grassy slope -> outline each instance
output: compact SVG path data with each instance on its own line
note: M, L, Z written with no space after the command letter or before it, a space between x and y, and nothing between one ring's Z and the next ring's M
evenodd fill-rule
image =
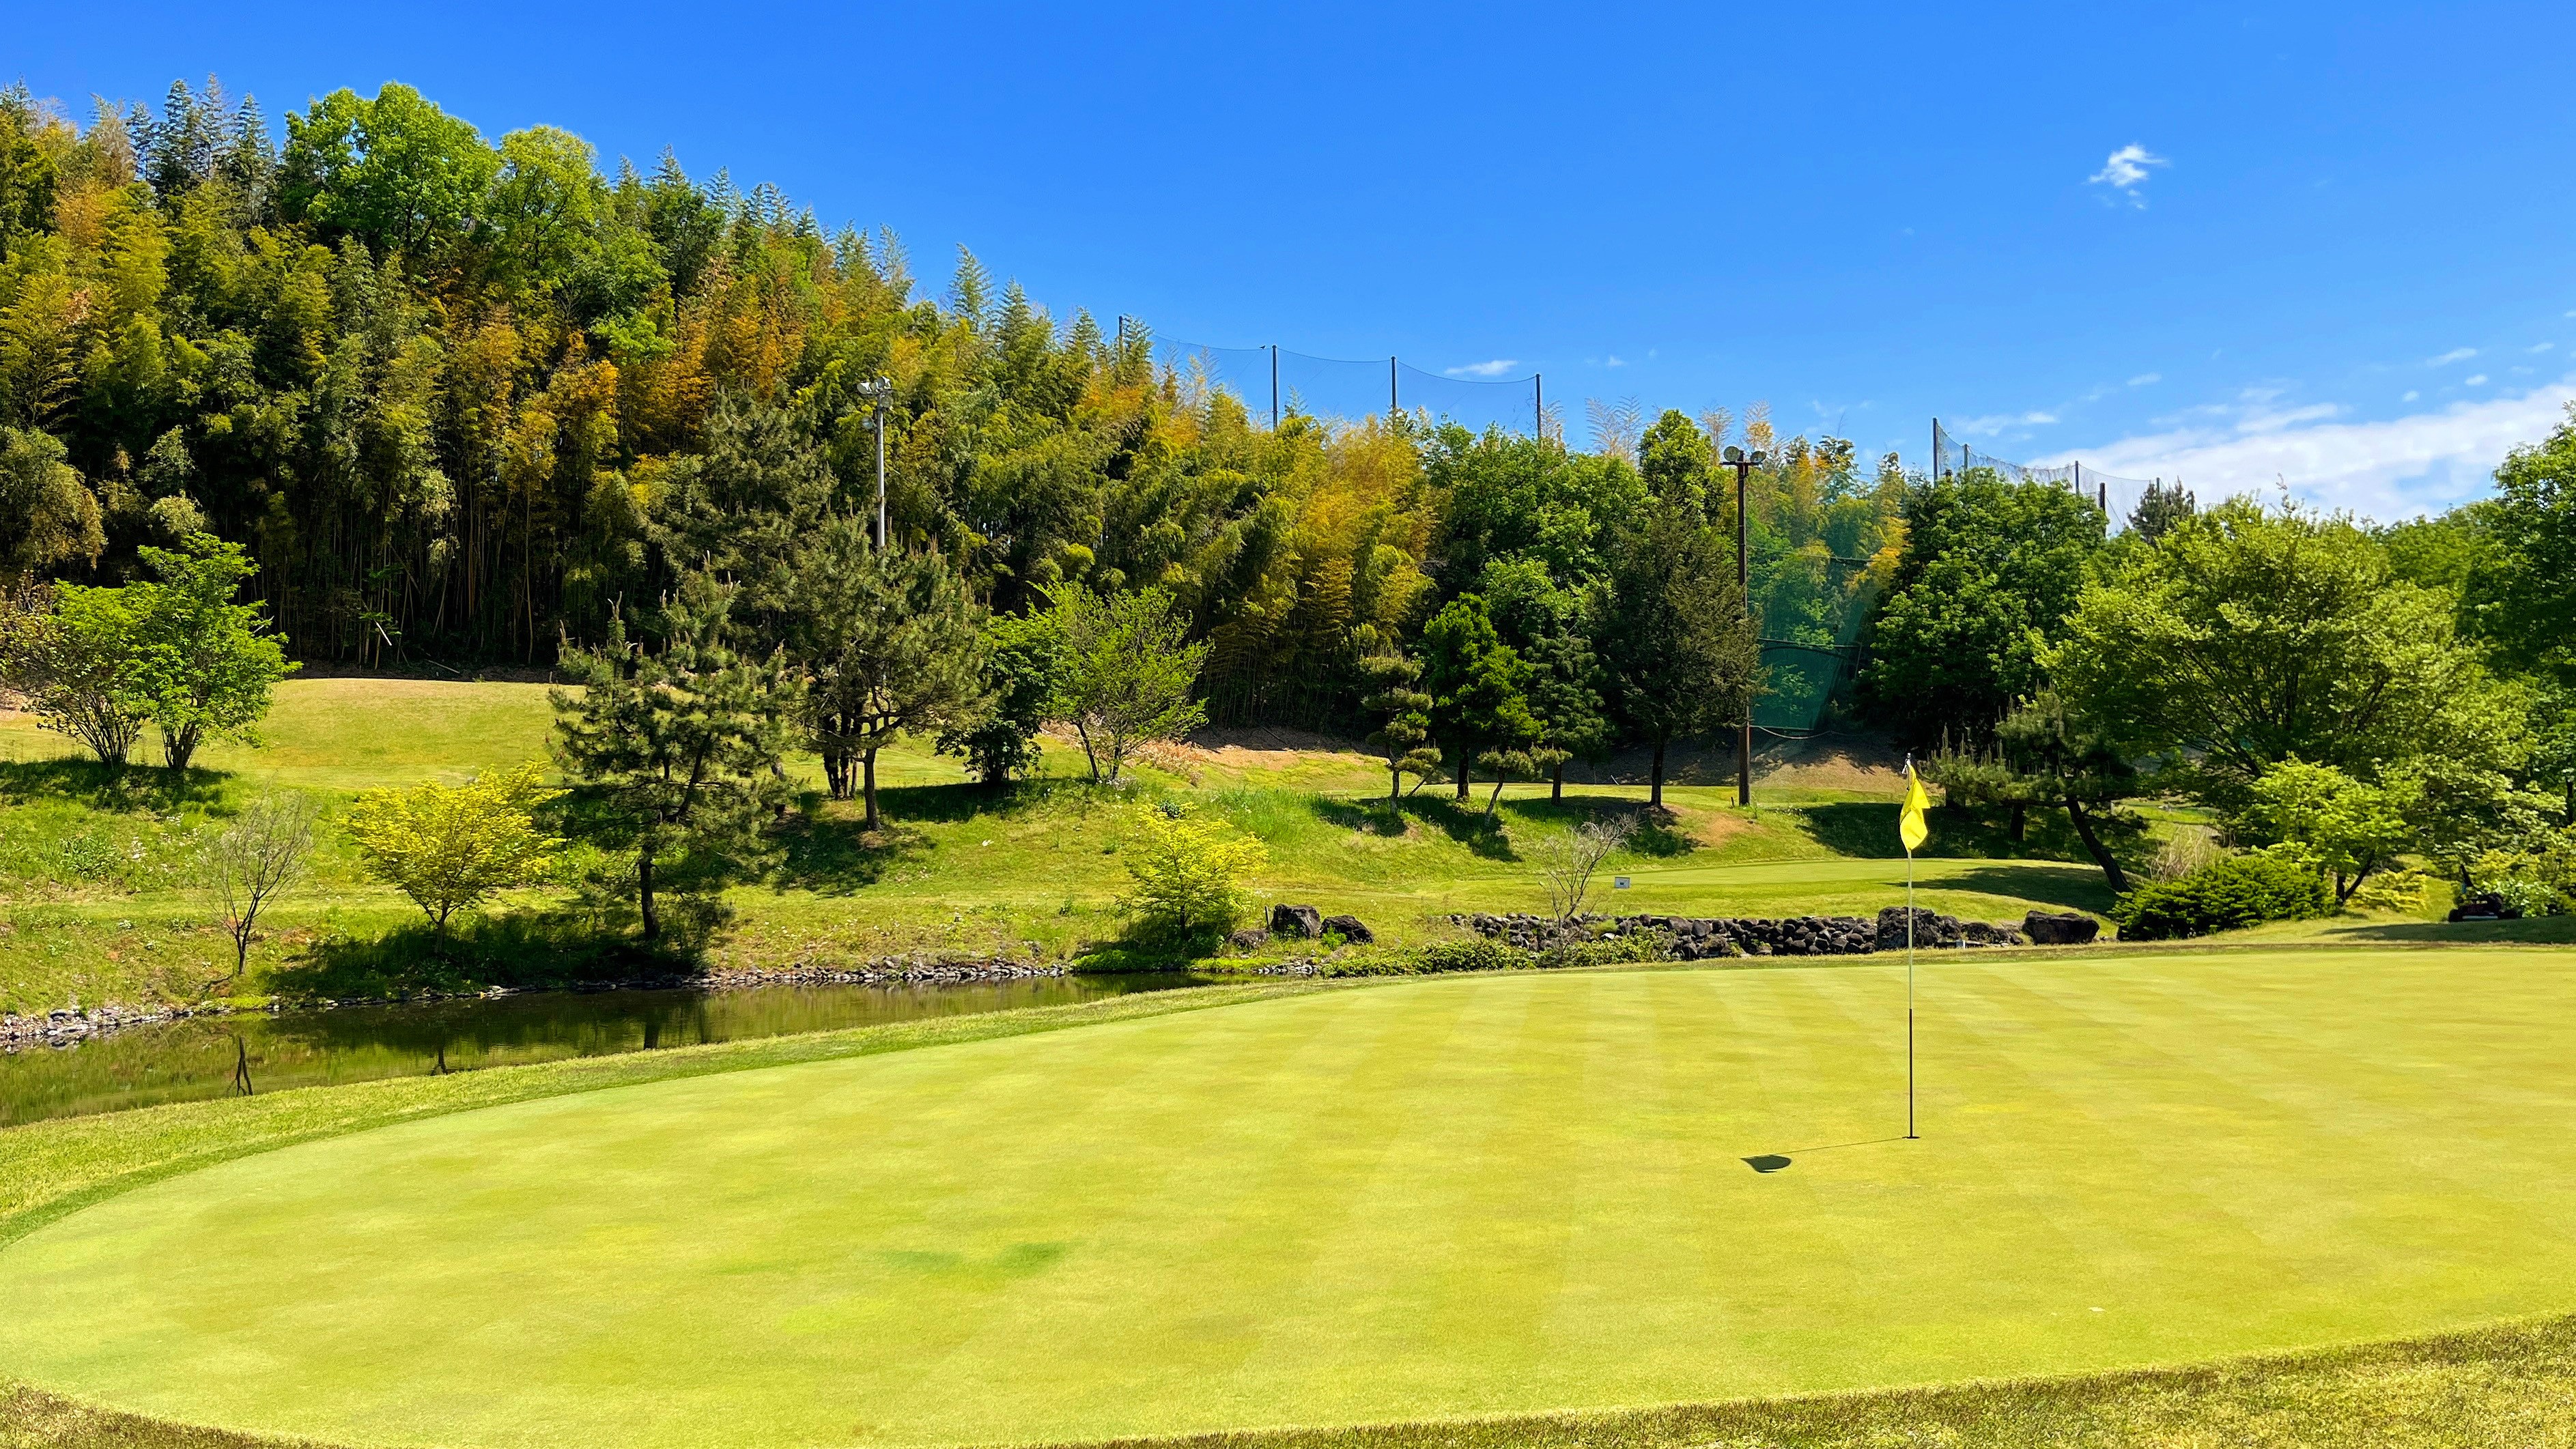
M1311 749L1182 749L1143 769L1139 791L1102 793L1073 779L1079 756L1051 748L1046 783L1000 799L958 782L955 763L907 746L883 762L893 830L863 838L845 806L813 803L774 882L733 892L740 921L716 954L730 965L771 965L931 946L1060 955L1113 932L1127 814L1136 795L1184 797L1263 837L1274 853L1259 893L1356 913L1397 943L1438 933L1447 912L1538 907L1543 896L1523 852L1531 839L1597 810L1629 808L1641 788L1585 785L1562 807L1528 785L1506 791L1497 829L1441 792L1422 791L1396 810L1378 800L1384 777L1364 756ZM228 947L183 884L192 835L255 789L282 786L317 791L337 810L353 790L468 774L543 756L549 716L544 685L338 678L287 682L261 748L210 747L207 769L174 787L146 768L113 788L25 717L0 716L0 1010L38 1011L77 1002L195 999L229 969ZM1676 821L1615 866L1636 888L1603 899L1615 909L1739 913L1872 912L1898 898L1902 861L1891 859L1892 804L1853 798L1860 774L1788 771L1744 813L1722 786L1675 787ZM367 879L328 817L312 883L280 906L247 988L361 995L372 990L367 943L415 919L409 903ZM1917 876L1923 904L1961 914L2011 919L2034 905L2100 910L2110 899L2092 868L2053 859L1997 860L2007 842L1947 819ZM2035 853L2065 853L2041 819Z
M1025 1043L832 1062L452 1116L218 1168L102 1205L0 1258L19 1324L0 1330L11 1367L146 1411L377 1439L654 1443L868 1440L983 1439L1647 1402L2163 1361L2442 1326L2563 1304L2572 1077L2550 1027L2576 999L2564 957L2511 952L2222 954L1942 963L1925 983L1927 1142L1887 1143L1900 980L1888 970L1600 973L1437 982L1114 1024ZM2428 1375L2405 1356L2333 1360L2287 1396L2563 1395L2563 1379ZM2187 1414L2169 1393L2103 1380L2093 1390L2010 1390L2050 1413L2113 1404L2130 1424ZM1826 1425L1937 1422L1981 1401L1958 1394L1841 1401ZM403 1359L424 1332L446 1346L391 1386L370 1366ZM1791 1169L1756 1176L1738 1158L1776 1149ZM301 1386L291 1405L260 1387L278 1373ZM1625 1421L1716 1428L1708 1414Z

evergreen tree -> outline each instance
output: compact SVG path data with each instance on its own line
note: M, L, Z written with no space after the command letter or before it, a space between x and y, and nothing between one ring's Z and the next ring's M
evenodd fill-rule
M1968 749L1946 749L1926 762L1925 776L1942 786L1953 803L1978 802L2005 806L2011 811L2013 839L2021 840L2027 810L2033 806L2063 807L2086 850L2099 865L2114 893L2129 889L2125 871L2105 840L2105 833L2135 835L2141 827L2132 819L2115 814L2117 806L2150 790L2116 746L2097 731L2070 717L2063 700L2050 690L2020 704L2000 722L1985 743Z
M873 547L868 525L849 517L827 521L798 558L785 592L787 654L804 676L806 717L833 799L850 799L856 774L869 831L882 828L875 774L878 752L898 734L959 727L979 717L985 708L983 616L953 566L938 552L910 554Z
M1501 641L1480 595L1466 594L1448 603L1423 631L1422 686L1433 699L1430 715L1433 734L1456 758L1456 799L1466 801L1474 768L1492 757L1488 769L1526 764L1512 753L1529 748L1538 733L1524 694L1528 671L1514 650Z
M1401 654L1380 654L1363 657L1359 666L1373 688L1361 707L1380 721L1366 739L1385 762L1390 774L1390 804L1402 799L1405 776L1427 780L1440 769L1440 751L1431 745L1434 697L1418 687L1424 669L1419 661Z
M2143 542L2152 544L2173 528L2198 513L2195 496L2177 483L2168 486L2159 481L2150 483L2133 508L2127 521L2129 533Z
M1621 540L1615 551L1608 616L1603 625L1600 658L1617 710L1632 731L1651 745L1650 806L1661 808L1669 742L1709 732L1744 718L1758 687L1759 655L1735 578L1732 542L1680 510L1663 508Z
M775 662L743 658L723 641L731 592L702 575L692 575L660 611L666 639L656 651L629 637L622 614L613 619L606 639L597 648L565 647L561 671L580 689L551 691L556 718L555 757L575 785L568 803L574 828L605 847L633 853L625 888L637 902L644 940L657 942L663 934L662 896L674 893L698 905L696 916L713 919L716 891L754 871L766 858L763 823L786 798L786 781L775 771L797 703L794 688Z

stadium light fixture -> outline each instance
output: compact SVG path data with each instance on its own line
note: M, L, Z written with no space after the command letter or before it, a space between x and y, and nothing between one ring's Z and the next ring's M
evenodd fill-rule
M885 418L894 394L891 378L879 377L858 382L853 388L854 395L872 404L876 451L877 511L875 545L881 550L887 546L889 536L888 523L885 436Z

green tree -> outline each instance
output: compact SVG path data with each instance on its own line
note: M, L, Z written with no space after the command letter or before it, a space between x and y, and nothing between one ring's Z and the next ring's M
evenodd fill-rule
M1440 768L1441 754L1431 743L1433 696L1418 688L1422 673L1421 662L1398 652L1364 657L1359 666L1373 688L1361 707L1380 721L1366 739L1385 763L1390 775L1389 803L1401 800L1406 776L1427 781Z
M2035 694L2045 681L2037 654L2073 608L2105 540L2102 514L2064 488L2034 483L2007 483L1981 469L1914 487L1904 501L1905 541L1892 578L1866 629L1857 686L1863 710L1913 748L1928 749L1947 739L1978 745L2018 700Z
M371 100L344 88L314 102L306 112L287 116L288 137L280 169L280 202L289 218L359 235L386 251L420 259L439 252L462 235L499 170L501 159L470 124L449 116L408 86L388 81Z
M661 895L667 892L705 899L764 860L763 821L785 801L786 782L774 769L799 706L792 683L775 661L747 660L723 642L730 593L702 576L693 576L662 611L668 636L657 651L629 638L621 615L597 648L567 647L560 670L580 690L554 689L555 756L575 785L568 803L574 827L606 847L634 853L627 885L638 905L645 941L662 936Z
M1924 775L1942 786L1951 802L1999 804L2012 811L2014 839L2021 839L2024 814L2031 806L2064 807L2077 835L2116 893L2129 889L2125 869L2105 839L2106 833L2136 834L2137 823L2116 813L2118 805L2150 789L2114 744L2100 732L2071 717L2061 696L2045 689L2035 697L2016 706L1978 747L1946 749L1927 760Z
M151 697L150 715L162 736L166 766L184 772L198 747L208 737L257 744L256 726L270 709L275 683L300 667L285 660L282 640L271 634L261 606L232 602L257 569L240 547L202 532L189 535L175 551L143 546L138 554L159 580L129 585L141 654L142 686Z
M1063 682L1062 644L1053 614L1042 612L1031 615L991 615L984 624L984 691L990 704L983 712L945 727L936 743L941 752L961 757L978 780L993 787L1036 769L1040 758L1039 736Z
M2198 510L2195 496L2179 483L2167 485L2158 480L2149 484L2131 510L2127 522L2130 535L2143 542L2152 544L2183 521L2195 516Z
M2569 418L2540 443L2513 450L2496 472L2498 495L2482 512L2481 523L2494 548L2493 564L2470 583L2471 600L2485 631L2507 664L2524 670L2551 672L2569 686L2576 686L2576 563L2576 405L2571 405Z
M1615 549L1607 615L1602 627L1600 662L1615 708L1631 730L1651 744L1650 807L1661 808L1668 747L1672 739L1704 734L1747 717L1759 685L1759 649L1745 614L1744 594L1736 582L1731 540L1675 510L1659 510L1646 525L1629 533Z
M2525 719L2460 638L2450 596L2396 580L2375 540L2349 522L2295 510L2271 512L2239 499L2187 520L2150 547L2124 555L2107 578L2086 588L2055 643L2037 655L2073 711L2128 749L2164 756L2184 783L2221 808L2238 809L2265 771L2294 757L2371 781L2401 762L2434 755L2491 774L2519 766Z
M66 464L64 445L46 432L0 427L0 582L28 575L42 576L67 566L94 564L106 543L99 503L77 471Z
M429 782L413 788L367 791L353 804L345 824L371 874L405 892L432 921L434 936L443 944L451 915L477 907L497 893L537 881L561 843L538 828L534 812L549 796L536 765L503 772L485 772L461 787Z
M2391 864L2416 840L2401 801L2391 790L2365 783L2332 766L2308 764L2293 757L2271 767L2252 783L2239 831L2254 844L2286 844L2301 851L2334 878L2335 904L2343 907L2371 874Z
M1122 903L1137 922L1138 933L1149 940L1176 945L1205 945L1229 928L1242 913L1246 900L1243 881L1267 861L1267 848L1257 839L1228 837L1209 822L1173 808L1149 808L1136 815L1136 834L1121 853L1133 885Z
M1206 721L1205 708L1191 697L1209 646L1187 643L1188 624L1167 591L1157 588L1105 596L1076 581L1058 589L1051 612L1062 647L1061 683L1050 716L1073 726L1084 749L1093 783L1118 783L1125 762L1141 744L1180 738Z
M13 604L0 619L0 675L43 727L81 742L106 766L122 769L154 708L153 676L140 644L144 631L131 590L55 584Z
M876 780L877 755L897 734L964 725L985 709L983 616L954 567L938 552L908 553L874 548L867 525L849 517L826 522L799 558L788 591L786 632L790 657L804 675L807 718L834 799L851 799L855 772L869 831L882 828Z
M1480 587L1497 630L1528 667L1523 694L1538 727L1539 750L1546 756L1552 800L1563 800L1564 763L1573 757L1597 757L1607 751L1612 733L1601 693L1600 669L1591 638L1590 608L1584 595L1556 583L1535 558L1498 559L1487 566Z
M1495 765L1512 765L1511 752L1528 747L1538 730L1523 693L1527 671L1517 654L1500 639L1480 595L1467 594L1451 601L1426 625L1422 638L1422 688L1432 699L1430 718L1432 733L1456 758L1456 799L1466 801L1474 768L1491 757Z

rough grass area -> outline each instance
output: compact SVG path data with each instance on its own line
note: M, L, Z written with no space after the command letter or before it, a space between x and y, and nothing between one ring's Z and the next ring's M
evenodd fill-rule
M2557 1037L2576 992L2563 952L2296 951L1942 961L1921 982L1925 1139L1901 1132L1903 974L1890 969L1584 971L1232 994L1029 1014L1092 1027L1000 1042L1001 1018L671 1055L684 1061L620 1059L152 1111L0 1134L0 1170L52 1184L12 1204L13 1227L116 1192L0 1252L0 1373L130 1412L360 1443L675 1445L1078 1441L1256 1425L1411 1422L1415 1427L1226 1436L1228 1444L1783 1443L2565 1442L2565 1325L2160 1376L2133 1368L2437 1331L2564 1308L2576 1078ZM2038 1375L2098 1375L1894 1394L1845 1391ZM1622 1415L1563 1407L1776 1400Z
M542 918L564 895L530 890L505 903L516 924L433 951L410 903L366 877L338 822L352 793L543 759L551 717L544 684L336 678L286 681L260 747L212 746L184 779L145 764L111 775L22 715L0 715L0 1011L240 997L348 998L481 984L540 986L639 974L633 956L604 946L590 917ZM706 951L723 967L778 967L924 949L1062 958L1116 933L1132 813L1145 801L1178 801L1261 837L1272 853L1256 894L1355 913L1396 946L1443 935L1449 913L1539 908L1545 899L1529 856L1531 842L1605 813L1640 818L1645 790L1635 784L1581 783L1555 804L1541 785L1513 785L1488 821L1482 788L1463 806L1435 786L1391 804L1368 757L1317 737L1236 732L1152 752L1131 789L1099 790L1081 779L1078 751L1051 744L1041 780L998 794L964 782L956 762L906 744L882 762L889 829L863 832L855 806L823 800L812 760L790 761L809 788L770 878L729 893L735 921ZM1600 896L1599 909L1706 914L1874 913L1904 889L1892 797L1864 798L1886 770L1836 757L1784 761L1745 811L1704 760L1683 773L1712 782L1669 789L1670 811L1607 867L1633 888ZM277 906L243 980L232 980L229 945L187 880L198 841L256 791L277 786L316 792L326 804L311 881ZM2026 840L1965 812L1944 812L1917 875L1921 903L1949 913L2007 920L2035 906L2103 911L2111 897L2051 812L2035 812Z

